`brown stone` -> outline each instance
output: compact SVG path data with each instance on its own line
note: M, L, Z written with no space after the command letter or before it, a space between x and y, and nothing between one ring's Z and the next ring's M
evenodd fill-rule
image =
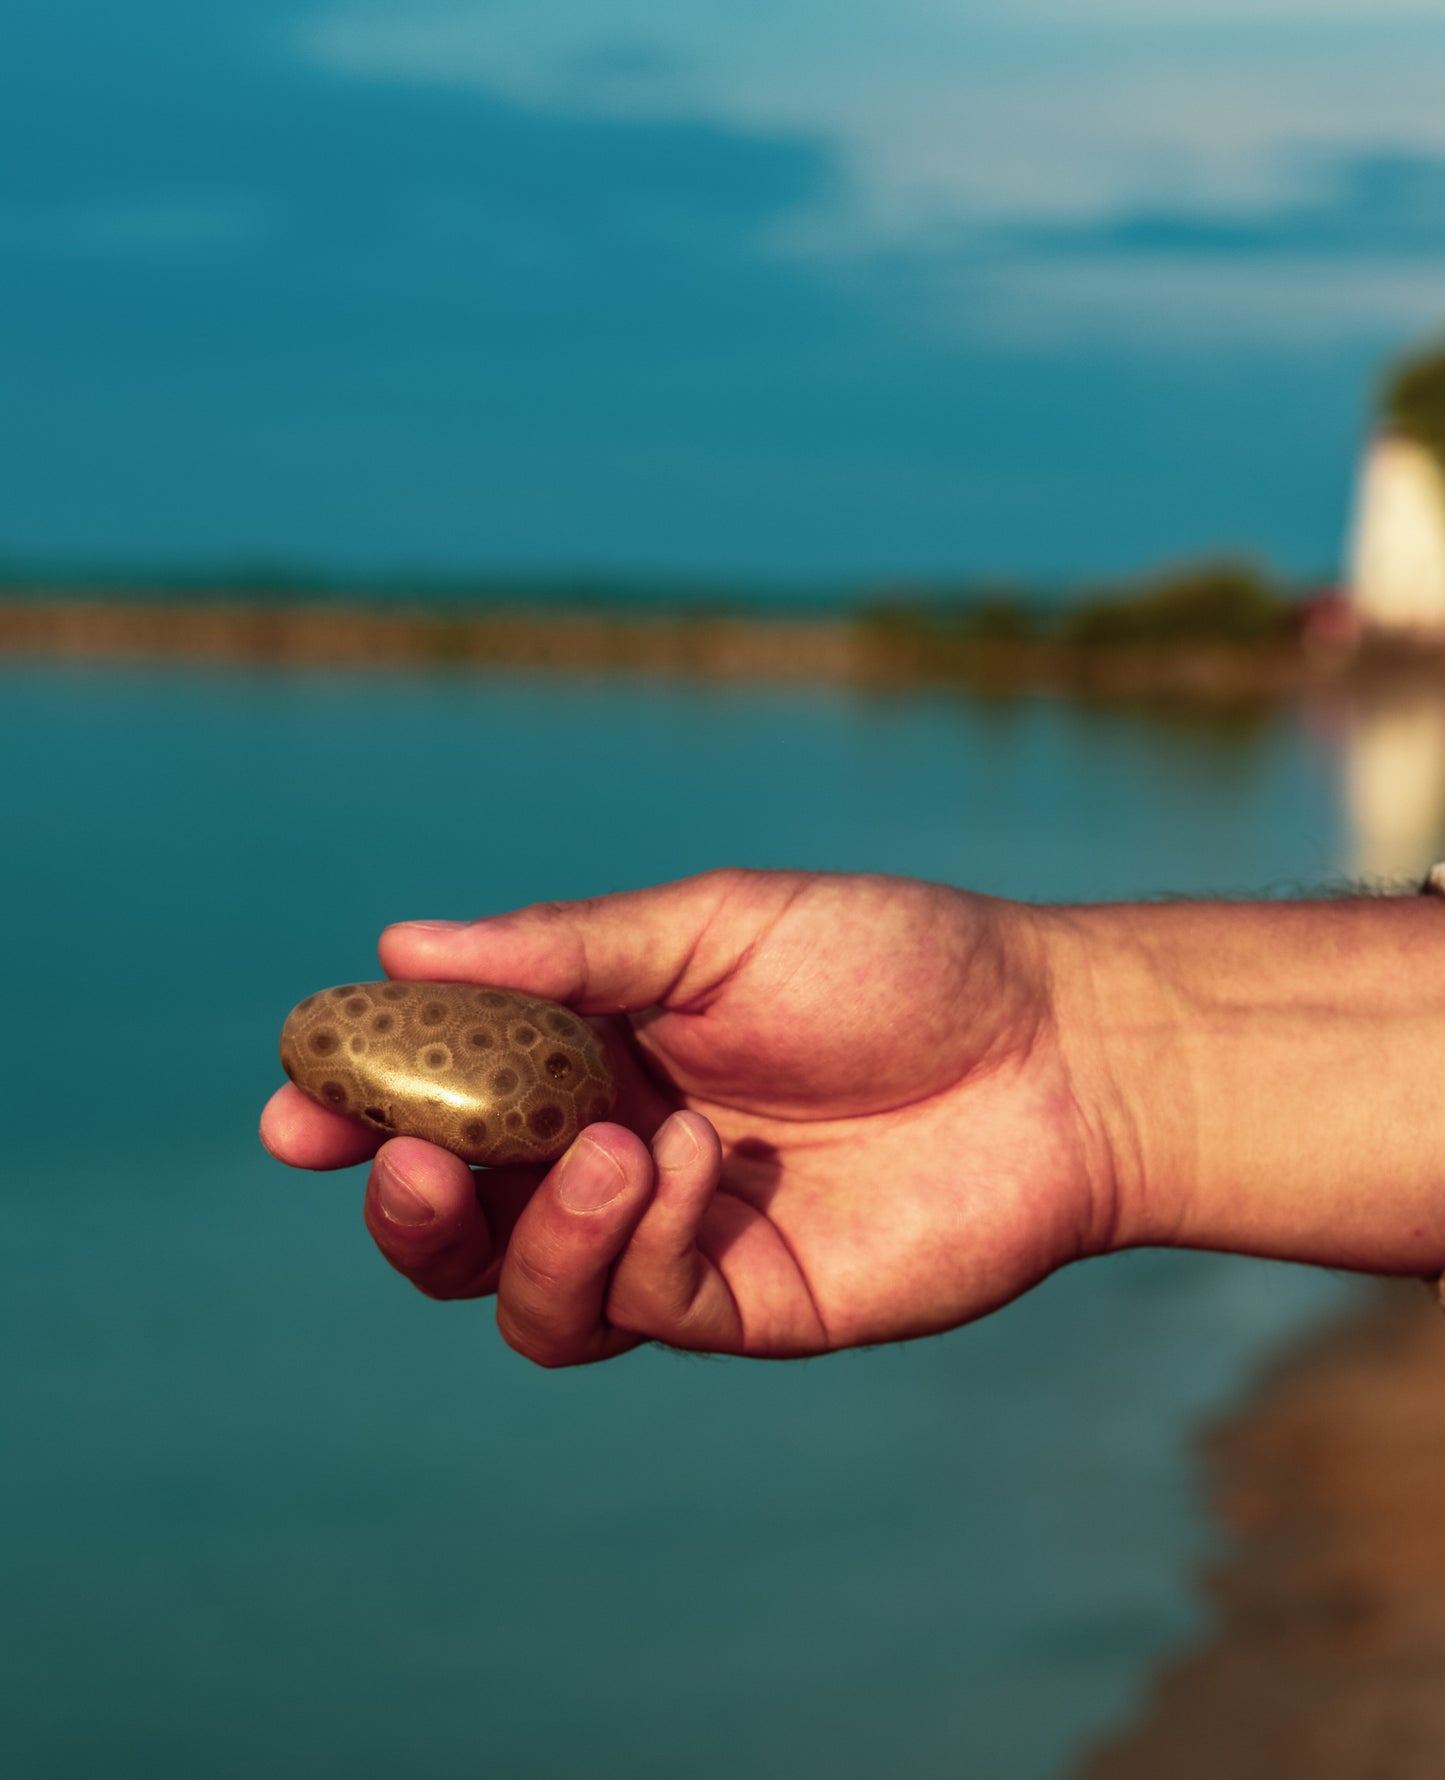
M515 990L475 984L419 982L346 984L309 995L286 1018L280 1040L281 1063L290 1079L312 1099L383 1134L422 1137L474 1164L550 1163L560 1157L585 1125L610 1113L616 1092L613 1076L598 1036L582 1018L556 1003Z

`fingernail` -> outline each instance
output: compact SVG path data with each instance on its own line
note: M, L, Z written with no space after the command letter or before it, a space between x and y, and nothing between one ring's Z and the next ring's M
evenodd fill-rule
M435 1208L420 1194L395 1174L389 1164L383 1162L378 1169L377 1193L382 1209L389 1220L403 1227L418 1227L431 1223L435 1217Z
M675 1113L667 1119L658 1131L653 1144L654 1157L659 1167L671 1170L684 1168L697 1157L699 1147L697 1139L689 1123Z
M573 1211L587 1213L599 1210L617 1197L626 1183L622 1168L607 1149L585 1136L579 1138L563 1160L558 1189L562 1202Z
M409 920L396 924L411 928L431 932L452 932L469 925L464 921L441 919L423 919L421 920Z

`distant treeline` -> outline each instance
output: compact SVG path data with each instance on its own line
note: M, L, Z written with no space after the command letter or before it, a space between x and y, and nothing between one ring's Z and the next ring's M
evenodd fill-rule
M1433 351L1414 357L1398 366L1385 383L1381 403L1383 418L1388 426L1429 449L1445 469L1445 345Z
M663 578L645 580L618 576L354 578L259 567L159 574L0 570L0 599L29 603L110 602L193 609L220 606L268 610L327 607L460 617L499 614L545 621L549 615L709 621L713 619L852 621L881 640L912 636L936 643L1154 644L1198 641L1249 644L1285 639L1297 625L1302 593L1248 563L1222 562L1198 564L1131 582L1079 591L990 584L923 582L877 586L731 584Z
M1001 696L1034 693L1168 705L1262 704L1322 685L1445 671L1441 649L1362 646L1334 602L1242 562L1201 564L1134 582L1076 591L917 584L771 599L754 587L739 595L663 583L488 581L463 584L369 584L282 576L240 586L234 576L176 578L158 590L133 577L18 580L8 594L0 581L0 656L267 664L339 668L373 664L517 671L654 674L763 682L806 682L892 688L934 686Z
M858 616L882 642L911 642L932 654L980 644L1053 644L1079 648L1203 644L1250 646L1284 643L1298 633L1303 605L1302 590L1279 583L1248 563L1222 561L1191 566L1135 583L1103 587L1048 605L1024 594L1001 591L991 595L909 601L896 596L864 607Z

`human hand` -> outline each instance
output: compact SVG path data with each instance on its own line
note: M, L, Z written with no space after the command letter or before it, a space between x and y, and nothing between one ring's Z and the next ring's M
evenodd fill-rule
M513 1347L544 1365L603 1359L648 1339L702 1351L788 1358L946 1330L1004 1304L1066 1261L1109 1247L1114 1204L1110 1161L1082 1103L1055 1021L1042 911L907 879L724 870L652 889L527 909L470 923L402 923L382 935L381 962L395 978L486 982L545 995L599 1019L620 1079L618 1123L591 1126L553 1169L480 1170L417 1139L391 1138L377 1153L365 1201L368 1227L388 1261L433 1297L498 1296L498 1325ZM286 1086L265 1109L262 1138L276 1156L301 1168L345 1167L376 1151L376 1138Z

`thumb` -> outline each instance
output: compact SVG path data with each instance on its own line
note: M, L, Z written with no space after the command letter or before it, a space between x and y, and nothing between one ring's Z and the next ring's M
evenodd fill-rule
M468 922L405 922L386 928L379 945L381 963L388 973L401 978L484 982L539 994L592 1014L632 1011L655 1006L686 1007L726 978L756 935L763 906L791 895L792 875L719 870L655 887L571 902L545 903Z

